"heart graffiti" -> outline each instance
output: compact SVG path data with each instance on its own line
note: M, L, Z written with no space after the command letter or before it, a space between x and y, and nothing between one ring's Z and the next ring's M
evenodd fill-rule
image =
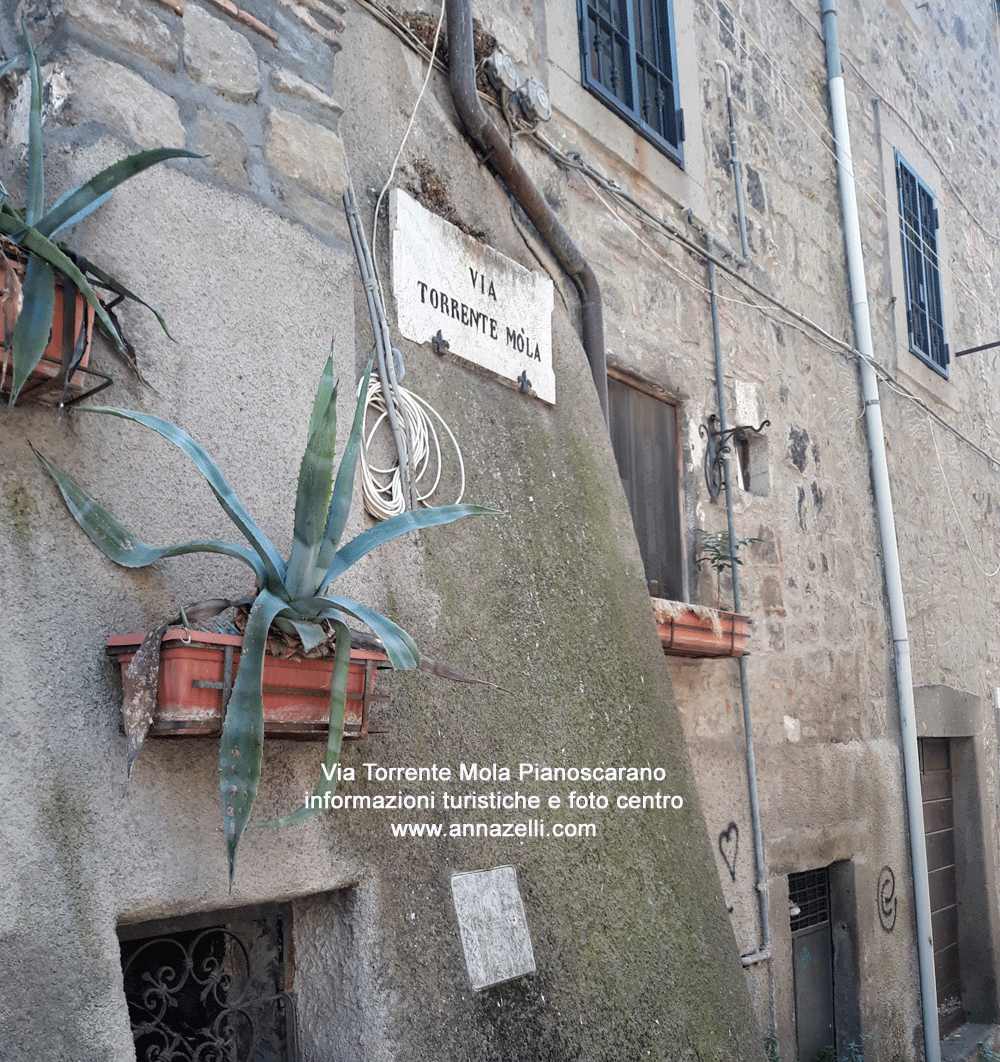
M725 830L718 835L718 849L734 883L736 879L736 864L739 840L739 828L735 822L730 822Z

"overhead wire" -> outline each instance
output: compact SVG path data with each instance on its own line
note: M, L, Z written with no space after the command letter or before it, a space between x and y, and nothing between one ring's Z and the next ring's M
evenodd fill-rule
M760 288L722 259L715 258L713 263L723 271L724 277L734 288L738 286L766 300L783 316L778 316L748 296L741 298L716 294L720 300L753 309L778 323L795 328L823 349L848 359L865 359L895 393L920 408L944 429L999 469L1000 460L943 418L925 402L902 384L891 372L871 359L867 358L852 344L828 332L817 323ZM579 157L564 153L544 137L536 135L534 139L547 151L561 157L566 165L583 173L596 197L615 219L635 235L638 241L658 259L698 290L709 291L704 285L667 260L646 241L641 239L593 188L594 182L604 188L619 201L632 208L632 215L645 224L649 224L663 235L682 244L687 250L707 261L710 257L707 249L689 240L676 228L647 209L637 200Z
M769 58L766 66L747 48L747 58L764 80L771 85L806 130L832 159L836 159L835 147L828 130L823 127L823 120L814 112L805 98ZM864 161L865 173L859 172L855 156L855 180L861 194L887 222L892 222L887 205L887 199L872 165ZM756 46L762 57L769 57L769 50L740 15L724 0L718 0L718 5L709 8L722 28L731 35L737 25ZM939 257L939 270L947 273L955 288L962 290L985 315L1000 327L1000 312L985 301L950 265ZM996 238L995 234L984 226L957 192L953 181L943 170L939 170L943 180L947 182L958 203L977 227L991 238ZM888 100L883 99L879 91L858 69L857 65L847 56L852 68L874 95L899 115L899 110ZM781 79L801 102L801 107L796 106L771 75L770 67L775 69ZM822 33L795 4L788 0L789 4L822 40ZM902 227L920 243L920 236L903 220ZM733 21L732 27L726 25L720 10L725 10ZM916 140L921 139L903 119Z
M351 185L344 197L376 339L377 378L369 383L362 414L360 458L363 500L367 512L380 521L427 503L441 483L443 461L435 419L451 439L457 458L461 480L456 504L464 494L466 475L461 449L449 425L427 401L401 385L404 369L401 353L391 345L383 286L376 257L369 251ZM388 175L376 201L372 229L372 246L377 249L378 227L384 197L391 184L436 64L445 11L443 0L431 47L429 51L398 17L365 0L357 1L424 56L427 70ZM389 425L396 453L395 462L385 467L374 465L369 455L382 424ZM420 490L420 482L431 467L435 473L429 488ZM374 414L374 423L368 427L369 415Z
M551 141L536 126L530 129L516 128L512 130L512 140L523 137L531 140L563 169L575 169L583 175L593 192L595 182L643 224L650 226L704 262L711 258L733 288L739 286L771 305L783 318L753 300L750 294L743 299L732 296L718 296L725 301L754 309L778 323L795 328L821 348L850 360L864 359L895 394L919 408L943 429L999 470L1000 459L946 420L885 367L865 356L851 343L832 334L806 315L796 310L760 287L722 257L710 256L706 248L684 234L679 228L650 210L639 200L584 160L578 152L566 152ZM430 54L424 45L391 21L383 18L383 22L408 44L426 57ZM753 33L723 0L717 0L747 31L748 35L766 55L766 50ZM668 263L675 273L701 291L707 290L705 286L672 263ZM827 134L812 129L809 123L802 121L834 158L834 147L826 142ZM362 7L378 14L382 6L372 0L354 0ZM767 80L796 114L797 108L764 71ZM491 106L499 108L497 100L481 92L479 97ZM868 192L878 211L887 217L887 208ZM645 241L641 241L660 261L666 260ZM790 6L808 22L804 14L789 0ZM794 95L802 96L782 75ZM616 211L610 211L619 222L625 223ZM605 209L610 208L603 198L598 197ZM803 99L805 110L813 113ZM435 61L440 70L444 65Z

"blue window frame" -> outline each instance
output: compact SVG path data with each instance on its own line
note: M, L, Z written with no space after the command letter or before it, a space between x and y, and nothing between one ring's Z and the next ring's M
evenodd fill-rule
M683 165L683 115L678 105L676 57L671 0L578 0L583 84L677 163Z
M950 354L944 335L942 293L937 241L938 215L933 194L897 151L895 156L901 232L909 347L911 352L947 379Z

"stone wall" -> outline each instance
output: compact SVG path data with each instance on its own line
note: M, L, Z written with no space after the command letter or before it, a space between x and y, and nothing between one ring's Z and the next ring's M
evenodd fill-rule
M694 528L725 529L724 507L710 502L700 471L705 445L697 430L718 409L704 249L707 235L739 248L722 61L730 68L737 137L743 164L750 265L719 273L721 349L730 425L771 421L756 449L757 479L735 495L737 537L755 537L739 570L744 604L754 620L748 671L775 956L747 972L762 1029L777 1029L781 1058L794 1058L795 1030L786 875L838 863L852 866L860 966L855 992L867 1058L920 1058L923 1048L896 694L852 331L819 6L675 1L674 12L680 95L688 127L683 172L582 88L575 10L549 4L534 49L524 46L513 6L483 13L484 28L550 90L556 115L543 134L564 153L562 163L529 136L517 141L519 155L597 272L604 295L609 361L677 399L682 419L687 548L694 555ZM994 350L953 361L947 383L907 350L893 151L899 149L935 192L940 212L946 330L952 351L996 339L997 227L993 222L997 28L989 5L952 4L946 13L903 1L843 6L839 18L871 308L916 684L938 684L993 704L997 543L992 482L996 469ZM669 667L740 952L756 952L760 942L739 683L735 664L672 660ZM982 856L987 876L996 876L996 719L987 711L982 718L978 798L985 810ZM687 575L695 599L714 604L715 579L692 566ZM895 923L890 931L879 914L886 867L892 871ZM566 162L567 155L615 181L633 203ZM996 898L990 892L976 917L996 918ZM1000 1017L994 997L976 1018L993 1023ZM967 984L990 971L971 961Z
M27 441L78 478L147 542L230 536L229 526L195 471L163 442L129 423L26 404L5 415L0 434L0 578L6 605L0 637L0 719L9 750L0 783L5 806L0 915L0 1055L7 1059L117 1060L133 1058L117 929L244 905L291 902L302 1059L757 1059L761 1052L666 666L654 631L630 521L569 301L558 298L552 327L558 403L550 408L423 346L401 342L409 385L433 402L462 442L470 497L503 513L402 539L372 556L342 588L399 620L427 654L503 688L465 687L407 674L384 678L374 734L342 753L366 794L364 762L407 767L446 763L632 764L663 768L682 810L591 814L598 836L573 840L393 838L384 812L328 813L286 831L248 830L229 893L218 802L217 743L148 741L124 799L120 678L101 650L108 634L151 627L189 601L246 593L249 580L229 561L187 555L135 573L113 567L84 539L30 451ZM202 442L281 551L290 548L293 494L312 393L331 335L342 386L340 440L347 439L347 397L372 341L340 200L349 164L368 227L425 70L391 32L364 12L314 0L234 6L189 0L19 4L46 75L47 201L127 152L156 143L183 145L205 156L158 166L125 185L72 234L75 245L163 310L173 342L140 307L121 310L147 386L100 348L95 361L116 376L109 402L169 418ZM457 130L444 85L433 82L398 182L416 191L439 175L456 214L525 267L540 268L508 205ZM478 993L470 990L450 892L451 873L515 864L535 952L536 974ZM318 746L269 740L255 819L287 813L316 782ZM27 91L23 64L3 84L2 179L14 198L23 189ZM0 43L6 56L23 52L14 17L0 19ZM349 531L368 526L356 503Z

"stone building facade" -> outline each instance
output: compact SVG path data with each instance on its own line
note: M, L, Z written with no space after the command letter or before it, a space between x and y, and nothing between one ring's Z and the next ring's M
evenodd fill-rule
M122 309L147 385L100 348L95 361L116 378L107 403L170 418L202 442L277 543L287 548L309 400L332 334L339 378L354 383L373 344L367 302L341 197L352 184L386 293L390 332L412 386L449 422L464 453L467 498L503 512L401 539L371 556L347 588L409 629L425 653L503 689L383 674L370 737L345 745L343 794L382 793L366 766L487 768L461 789L589 800L560 823L594 836L394 838L390 813L335 811L278 831L248 831L228 891L212 740L147 742L124 800L120 680L100 650L108 634L151 628L187 602L248 590L227 562L178 557L137 573L114 568L84 540L26 443L58 462L151 543L231 535L193 469L135 426L23 402L0 425L0 579L5 590L0 707L9 746L3 791L0 1056L129 1060L139 1019L129 963L153 940L186 951L209 926L264 942L273 1008L252 1024L275 1058L330 1059L816 1059L917 1062L956 1027L989 1043L1000 1018L997 979L998 778L997 536L991 482L1000 461L991 375L1000 347L955 356L998 339L995 192L999 26L991 3L858 2L824 13L796 0L514 4L405 8L365 0L25 0L0 19L2 54L23 57L3 81L2 173L13 200L24 187L29 93L21 19L43 65L47 202L125 153L162 144L199 153L140 175L75 228L72 243L162 309L176 342L140 310ZM461 934L453 874L513 865L536 969L479 991ZM748 657L664 655L649 596L750 615ZM872 351L856 333L830 97L830 24L837 25ZM275 740L266 755L256 817L280 816L314 784L318 746ZM668 781L563 783L531 769L616 766ZM870 468L883 439L905 624L893 604L888 512ZM470 128L454 71L468 59L493 133ZM877 379L882 430L866 432L862 368ZM486 278L526 276L532 292L491 299ZM484 924L505 947L521 939L517 914ZM471 278L466 296L426 277L440 266ZM551 291L551 338L538 323L535 289ZM708 562L733 541L741 563L717 573ZM922 944L921 896L928 898L936 954ZM456 39L462 16L475 19L469 59ZM914 866L910 838L926 833L927 870ZM720 427L739 429L717 465ZM440 821L474 827L476 816L454 810ZM904 760L923 820L907 806Z

